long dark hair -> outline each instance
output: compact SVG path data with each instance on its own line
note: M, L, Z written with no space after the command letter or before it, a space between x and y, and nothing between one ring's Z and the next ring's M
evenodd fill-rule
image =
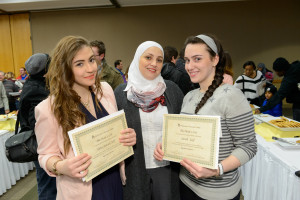
M215 75L211 85L208 88L200 102L198 104L195 110L195 114L197 114L200 109L201 108L202 108L207 101L213 94L216 89L217 88L221 85L223 81L223 77L226 60L226 58L224 54L223 48L220 42L214 37L210 35L206 34L208 36L212 38L216 44L219 57L219 61L216 67ZM207 47L207 51L209 52L211 59L217 55L203 40L197 37L193 36L187 38L185 44L185 49L188 44L205 44Z

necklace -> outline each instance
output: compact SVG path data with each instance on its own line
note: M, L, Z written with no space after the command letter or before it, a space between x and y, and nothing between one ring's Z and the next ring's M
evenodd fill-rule
M87 108L89 107L89 96L91 95L88 95L88 97L87 102L83 102L82 100L82 104Z

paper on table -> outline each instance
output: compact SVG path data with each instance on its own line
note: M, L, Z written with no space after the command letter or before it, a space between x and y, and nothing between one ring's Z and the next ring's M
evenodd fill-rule
M180 162L184 157L204 167L212 169L217 169L218 164L219 144L219 139L221 135L221 130L220 117L218 116L185 115L171 114L165 114L164 116L162 148L164 153L164 160L168 160L176 162Z
M124 146L119 142L120 131L127 128L127 124L124 112L123 110L117 112L82 126L72 130L68 132L71 143L75 156L76 156L82 153L88 153L91 157L92 162L88 169L88 173L83 179L84 181L88 181L110 168L114 166L128 157L133 155L133 151L132 147Z

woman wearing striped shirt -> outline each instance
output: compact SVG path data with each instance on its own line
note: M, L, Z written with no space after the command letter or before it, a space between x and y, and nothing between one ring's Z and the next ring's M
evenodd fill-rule
M265 87L266 81L265 77L264 76L260 71L256 71L256 67L254 62L252 61L247 61L243 66L244 70L244 74L238 77L234 85L235 87L240 89L244 94L250 104L254 104L260 106L261 104L259 101L259 96L263 94L264 92L262 86ZM259 94L261 90L262 92L263 93Z
M221 117L222 138L220 138L219 157L219 162L218 169L210 169L202 167L187 159L182 159L180 174L181 186L180 191L182 200L221 199L239 199L242 183L242 179L239 174L238 167L244 164L254 156L257 148L254 130L253 116L249 105L246 99L240 90L230 85L223 83L223 77L225 62L224 53L221 44L211 36L203 35L199 35L195 37L190 37L186 40L185 47L185 58L186 63L185 67L193 83L200 83L200 88L189 92L184 98L181 113L184 114L210 115L217 115Z

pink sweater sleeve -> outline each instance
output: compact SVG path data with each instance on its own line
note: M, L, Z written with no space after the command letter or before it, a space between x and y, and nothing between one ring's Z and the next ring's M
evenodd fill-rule
M51 110L50 105L50 97L43 101L38 105L36 106L35 111L36 124L35 127L35 132L38 144L38 148L37 151L39 155L39 162L42 168L51 176L56 176L47 169L47 162L50 157L55 156L61 157L61 159L64 159L61 152L60 146L63 146L63 139L59 137L61 137L61 128L58 124Z

